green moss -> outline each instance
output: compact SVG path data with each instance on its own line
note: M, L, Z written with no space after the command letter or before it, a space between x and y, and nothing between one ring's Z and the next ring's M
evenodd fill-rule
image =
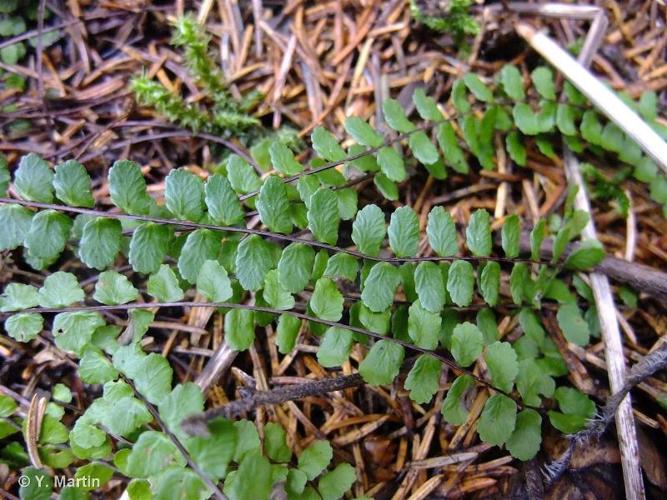
M418 0L411 0L411 13L415 20L420 23L435 31L452 35L457 43L461 43L467 35L474 35L478 33L480 28L469 10L473 0L452 0L442 12L437 15L429 12L418 4Z

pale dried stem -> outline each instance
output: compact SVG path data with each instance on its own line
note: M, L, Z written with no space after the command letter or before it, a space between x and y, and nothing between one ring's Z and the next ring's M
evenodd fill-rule
M649 126L585 68L597 49L606 25L606 20L600 20L604 15L599 13L592 24L578 62L547 36L522 23L517 26L517 32L527 40L530 45L553 65L602 112L622 129L634 140L658 163L663 170L667 171L667 145ZM596 272L589 274L605 348L605 356L612 393L617 394L623 390L626 378L626 371L622 341L617 319L617 313L609 281L605 275ZM632 499L644 499L645 494L639 458L639 452L630 394L620 400L615 410L618 439L624 478L626 497ZM575 202L576 208L591 213L590 205L578 161L572 152L564 144L565 168L569 184L579 187ZM585 238L598 240L592 218L581 234ZM569 462L569 454L565 455L563 463Z

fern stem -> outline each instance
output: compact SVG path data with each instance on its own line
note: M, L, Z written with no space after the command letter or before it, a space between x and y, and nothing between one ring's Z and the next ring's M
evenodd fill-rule
M349 156L344 159L330 162L314 169L306 170L295 175L283 178L283 182L290 183L296 181L305 176L319 173L355 160L377 153L381 148L393 145L406 139L411 135L420 131L427 131L441 124L454 122L458 119L475 113L480 110L474 107L480 103L473 103L470 111L459 113L453 113L447 118L435 121L428 121L409 132L396 135L394 137L386 139L383 144L377 147L369 148L357 154ZM507 106L511 106L517 102L509 100L496 99L492 104ZM579 105L575 103L568 103L569 106L583 111L591 109L591 106ZM241 201L257 195L260 191L251 191L239 197ZM458 145L464 150L470 153L474 153L467 145L464 140L464 142ZM546 102L550 102L558 104L558 100L542 98ZM515 125L512 130L516 129Z
M284 183L291 183L298 180L303 177L319 173L344 164L376 153L382 148L401 141L413 134L419 131L426 131L440 124L453 121L453 118L426 123L407 133L398 135L385 141L381 146L369 148L357 154L345 158L345 159L329 162L319 167L310 169L291 176L286 177L282 179ZM246 193L238 198L242 201L254 197L260 192L258 190Z
M409 132L395 135L392 137L387 137L384 142L380 146L369 148L361 152L343 159L329 162L319 167L307 170L281 179L285 183L291 183L297 181L301 178L310 175L316 174L344 164L376 153L383 148L405 140L411 135L420 131L424 132L432 129L442 124L453 122L458 119L475 113L479 110L474 106L478 103L472 105L472 110L461 113L453 113L447 118L435 121L428 121ZM259 189L242 195L238 198L242 201L246 200L255 196L259 193ZM495 100L493 104L508 106L515 104L513 100ZM467 145L464 140L464 142L458 145L464 150L470 153L474 153ZM571 107L578 108L585 110L590 109L590 106L581 106L570 103ZM557 100L546 99L542 99L543 101L557 103Z
M255 312L279 315L287 314L297 318L331 327L342 328L378 340L385 340L416 352L433 357L441 362L459 374L469 375L480 384L488 388L503 394L512 399L521 407L532 407L523 403L511 394L496 388L490 383L476 375L471 371L461 367L455 362L439 352L423 348L397 338L387 336L358 327L337 322L323 319L293 310L283 310L254 305L222 302L192 302L183 301L175 302L127 303L129 304L113 305L76 306L58 308L33 308L22 310L21 313L40 313L95 312L142 309L176 307L192 307L199 308L206 307L250 310Z
M179 439L168 427L162 419L159 413L151 403L140 393L131 379L121 374L121 377L132 389L137 398L145 405L151 415L158 424L164 434L169 438L195 474L197 474L210 490L214 497L220 500L226 500L227 497L222 493L218 487L204 471L199 466L193 459Z
M295 236L271 232L263 230L232 226L223 226L180 220L167 219L145 215L136 215L108 212L97 210L8 198L0 198L0 204L16 204L29 207L88 215L91 216L122 220L131 220L178 226L190 229L207 229L212 231L238 233L258 236L307 245L336 253L345 253L357 258L377 262L386 262L396 264L426 262L450 262L461 260L472 262L482 262L495 261L501 263L512 263L521 262L533 264L549 264L549 261L544 259L534 260L527 258L513 258L493 256L446 256L424 257L392 257L370 256L357 251Z

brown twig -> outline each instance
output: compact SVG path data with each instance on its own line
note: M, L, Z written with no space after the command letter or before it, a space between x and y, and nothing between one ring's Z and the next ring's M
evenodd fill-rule
M545 466L545 473L547 486L553 485L567 470L570 460L576 448L585 445L591 440L599 439L613 421L619 407L631 390L658 371L667 367L667 342L663 342L659 348L644 357L632 367L620 390L610 396L597 417L589 421L588 425L581 431L569 437L568 447L558 459Z
M646 293L660 299L663 303L667 303L667 273L655 268L635 262L629 261L611 256L606 256L594 270L630 287L638 291ZM549 260L552 255L553 240L546 237L542 244L540 251L542 258ZM529 252L531 247L529 233L523 231L520 241L521 252ZM565 258L570 250L569 248L564 254Z
M181 425L184 431L192 435L207 435L207 422L220 417L232 419L237 418L251 411L260 406L274 405L282 403L362 385L365 380L358 374L332 378L328 378L305 383L279 387L272 390L255 392L251 396L234 401L219 407L210 409L202 413L186 418Z

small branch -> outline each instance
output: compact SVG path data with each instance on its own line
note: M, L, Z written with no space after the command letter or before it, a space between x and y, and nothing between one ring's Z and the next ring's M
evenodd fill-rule
M601 436L612 421L617 410L628 393L635 387L660 370L667 366L667 342L663 342L659 348L653 352L645 356L637 363L632 368L621 389L610 397L600 413L600 417L590 422L586 429L573 437L580 442L593 438L597 439Z
M566 471L572 456L576 448L587 444L590 440L599 439L612 422L621 404L632 389L650 377L658 371L667 367L667 342L663 342L658 349L644 357L632 367L620 390L610 396L596 419L591 419L585 429L569 437L568 447L560 457L545 467L546 471L547 486L553 485Z
M611 256L607 256L594 270L615 280L628 285L639 292L644 292L653 296L661 300L663 304L667 303L667 273L655 268L638 263L628 261Z
M358 374L334 378L328 378L307 383L284 386L268 391L256 392L250 396L242 399L236 400L224 405L187 418L182 422L181 426L186 433L193 435L208 435L207 421L222 417L231 419L239 417L261 406L275 405L290 401L341 390L347 388L365 384L363 378Z

